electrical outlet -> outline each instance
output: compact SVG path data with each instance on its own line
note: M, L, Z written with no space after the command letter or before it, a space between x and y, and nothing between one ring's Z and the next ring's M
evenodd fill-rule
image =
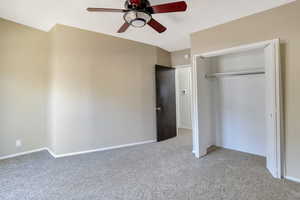
M22 145L22 141L20 140L16 140L16 147L21 147Z

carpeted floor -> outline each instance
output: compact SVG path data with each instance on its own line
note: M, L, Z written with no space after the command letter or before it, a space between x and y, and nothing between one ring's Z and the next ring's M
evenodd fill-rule
M185 131L176 138L164 142L149 144L121 149L56 159L52 158L47 152L41 152L16 158L0 161L0 200L7 200L107 200L293 200L300 199L300 184L293 183L288 181L273 179L265 168L265 162L264 158L230 150L220 149L201 159L196 159L191 152L191 134Z

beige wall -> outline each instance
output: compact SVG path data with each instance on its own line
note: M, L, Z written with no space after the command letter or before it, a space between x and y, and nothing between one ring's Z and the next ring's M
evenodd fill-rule
M282 63L284 83L284 99L285 121L286 149L287 177L289 176L300 179L300 161L299 157L300 153L300 125L299 121L300 105L300 81L299 77L300 71L300 21L300 1L296 1L296 2L258 14L240 19L226 24L192 34L191 39L192 49L191 47L192 54L196 54L206 52L222 49L245 44L277 38L281 38L281 47Z
M77 29L61 25L57 25L51 32L52 55L49 115L50 113L49 124L52 150L57 154L61 154L139 142L156 140L155 111L154 68L155 64L170 65L170 58L167 52L152 46L97 33Z
M168 66L171 67L171 56L170 52L164 50L160 48L156 48L157 56L157 64L164 66Z
M17 153L43 147L45 146L46 99L46 76L48 64L48 39L47 33L43 32L7 21L0 18L0 157L5 155ZM17 149L15 144L17 139L22 140L23 146Z
M4 20L0 20L0 115L0 157L47 146L58 154L67 153L151 140L156 140L155 115L154 65L157 64L171 66L170 53L156 47L115 37L60 25L55 26L48 34L28 27ZM23 148L16 149L15 144L16 139L21 139L23 143Z
M192 50L188 49L185 49L183 50L182 50L171 52L171 60L172 66L174 66L187 65L191 63L190 51ZM187 55L188 55L188 58L184 57Z

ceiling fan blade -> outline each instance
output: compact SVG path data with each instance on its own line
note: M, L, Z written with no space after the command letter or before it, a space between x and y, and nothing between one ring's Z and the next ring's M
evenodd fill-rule
M118 33L122 33L126 31L130 25L129 25L126 21L120 28L118 31Z
M148 25L152 27L154 29L159 33L160 33L164 32L167 28L165 27L161 24L152 18L148 23Z
M180 2L175 2L171 3L156 5L149 7L152 8L152 14L161 13L178 12L186 11L187 7L187 3L186 5L185 1L178 1Z
M119 9L107 8L87 8L87 11L92 12L119 12L123 13L121 12L125 12L128 10L123 9Z

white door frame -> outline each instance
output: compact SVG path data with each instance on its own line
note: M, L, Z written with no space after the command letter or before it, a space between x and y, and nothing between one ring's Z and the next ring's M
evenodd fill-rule
M193 147L194 153L197 158L204 156L203 152L202 150L200 154L199 138L200 139L199 131L198 118L198 96L197 79L198 81L197 72L197 58L206 58L228 54L241 52L255 49L264 48L270 45L274 46L275 58L275 71L274 76L275 84L274 82L275 92L275 99L276 105L274 109L275 111L276 130L273 136L273 141L275 141L275 146L274 155L273 155L276 161L272 175L276 178L281 178L284 176L285 168L284 169L285 164L283 148L283 134L282 111L282 96L281 94L282 90L281 81L280 58L279 48L280 46L279 39L275 39L273 40L265 41L252 44L248 45L244 45L220 50L206 53L198 54L193 55L192 74L192 116L193 138Z

